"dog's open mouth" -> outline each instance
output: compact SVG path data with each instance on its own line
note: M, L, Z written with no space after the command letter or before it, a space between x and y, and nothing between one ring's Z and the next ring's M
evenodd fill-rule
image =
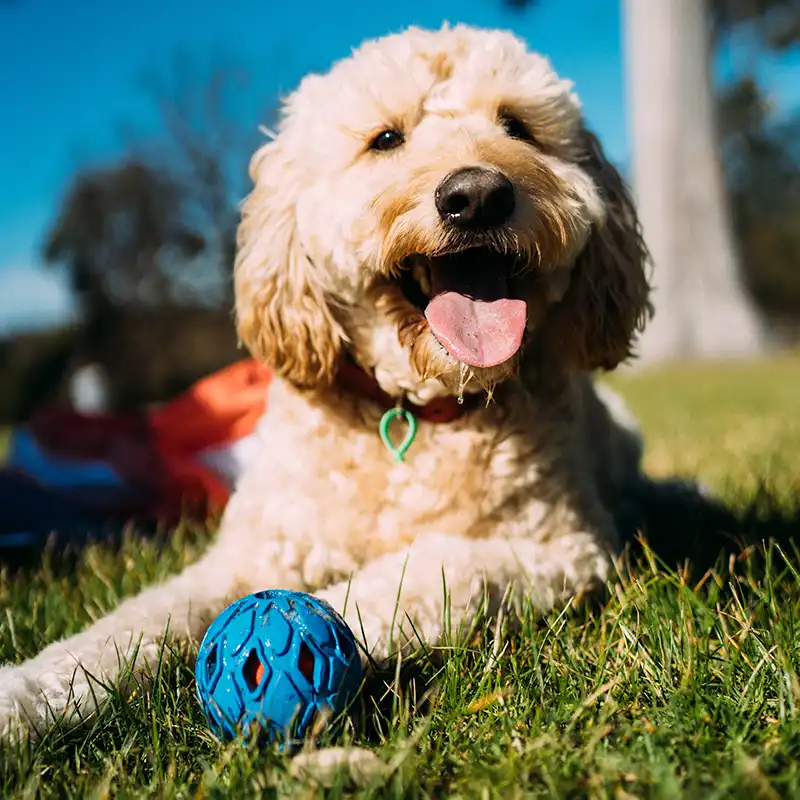
M512 294L512 277L520 265L517 256L502 253L486 247L473 247L460 252L436 257L414 255L404 261L400 284L406 298L423 312L433 333L446 350L457 360L470 366L488 368L502 363L513 357L521 346L526 324L526 303Z

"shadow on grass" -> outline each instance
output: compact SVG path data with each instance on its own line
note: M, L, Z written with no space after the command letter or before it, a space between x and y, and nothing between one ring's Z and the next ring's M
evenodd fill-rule
M700 575L713 568L723 566L731 556L735 557L754 546L773 541L789 552L793 552L795 539L800 540L800 497L788 506L763 489L743 507L733 508L703 494L690 484L666 482L645 482L636 492L630 507L618 517L618 524L631 557L635 558L643 553L642 540L668 568L687 568L692 575Z
M430 692L436 683L431 679L433 671L425 658L410 659L403 663L400 670L374 667L365 674L363 688L347 714L359 741L371 743L377 745L392 738L400 725L405 721L410 733L413 722L426 713L430 706Z

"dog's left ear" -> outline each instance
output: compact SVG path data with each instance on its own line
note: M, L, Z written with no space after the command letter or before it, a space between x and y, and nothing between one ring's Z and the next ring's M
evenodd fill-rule
M319 265L312 263L301 245L297 225L297 198L301 185L295 165L278 140L265 145L252 157L250 170L255 187L244 205L237 237L238 248L234 272L238 336L255 356L275 369L277 373L298 388L311 389L330 384L336 373L344 335L326 299L323 278Z
M648 299L650 289L645 270L648 257L634 203L618 171L607 159L596 136L585 129L581 135L583 150L583 167L593 179L600 193L606 214L604 224L594 226L587 243L571 270L569 286L562 300L552 307L547 324L547 332L550 343L572 367L585 370L612 369L631 355L634 338L644 327L653 311Z

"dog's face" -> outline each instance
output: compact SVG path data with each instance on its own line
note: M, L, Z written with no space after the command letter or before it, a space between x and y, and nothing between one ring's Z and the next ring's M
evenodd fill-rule
M295 385L309 388L332 381L345 348L392 394L408 393L419 401L442 393L490 386L514 374L525 346L554 351L567 368L611 368L624 358L648 311L644 258L635 212L616 171L605 159L594 137L585 130L576 97L542 57L530 53L511 34L458 27L434 32L411 30L367 44L325 76L309 76L287 101L277 137L254 155L250 170L256 187L244 207L235 277L240 338L255 352Z

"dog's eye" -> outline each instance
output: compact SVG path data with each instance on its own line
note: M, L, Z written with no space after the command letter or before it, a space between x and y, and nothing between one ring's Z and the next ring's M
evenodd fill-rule
M526 125L518 118L509 114L502 114L499 119L499 123L510 137L533 144L535 144L535 140Z
M403 144L405 139L402 133L394 129L391 129L383 131L373 138L368 149L380 151L387 151L395 149Z

